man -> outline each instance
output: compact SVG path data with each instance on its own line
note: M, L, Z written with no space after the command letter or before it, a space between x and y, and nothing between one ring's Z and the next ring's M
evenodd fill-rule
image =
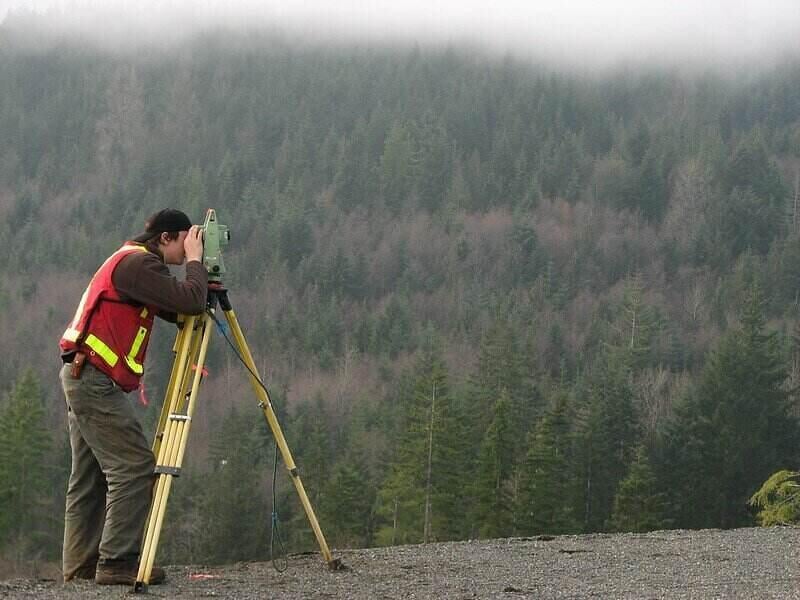
M72 464L67 493L63 553L63 576L65 582L75 578L94 579L97 584L135 584L140 548L152 494L155 459L125 392L138 389L154 315L173 321L176 314L201 314L206 306L207 273L202 263L203 247L200 226L193 226L184 212L164 208L147 219L145 231L111 255L95 273L81 299L75 315L60 342L64 365L60 374L67 405ZM186 261L186 281L178 282L165 265L182 263ZM154 567L149 583L160 583L164 578L164 570Z

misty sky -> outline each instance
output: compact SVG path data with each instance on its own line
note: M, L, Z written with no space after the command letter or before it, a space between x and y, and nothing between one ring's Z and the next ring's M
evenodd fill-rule
M29 0L0 0L0 15L17 6L60 12L60 26L70 30L87 31L106 39L118 37L173 39L216 24L234 27L265 25L300 33L316 41L365 44L403 42L476 44L515 54L563 60L579 65L612 64L621 61L659 60L669 62L757 63L770 61L786 54L800 55L800 0L574 0L546 1L406 0L401 2L341 0L257 0Z

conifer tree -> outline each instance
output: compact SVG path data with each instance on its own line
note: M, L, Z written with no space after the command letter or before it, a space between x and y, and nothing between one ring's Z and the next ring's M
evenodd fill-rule
M494 322L482 340L476 373L471 380L476 391L472 399L472 437L477 440L482 438L495 413L495 405L502 393L507 394L509 404L508 409L512 426L513 452L520 454L520 450L524 443L525 435L540 408L538 395L530 373L531 367L527 352L523 350L518 334L506 318L501 317Z
M720 177L727 193L734 189L749 190L756 196L766 201L770 208L774 208L777 203L786 197L786 190L776 166L771 159L765 146L763 131L759 128L754 128L735 147Z
M590 531L602 530L611 513L617 486L627 472L634 451L637 434L637 423L633 402L633 393L630 381L630 371L625 353L617 351L609 353L596 368L589 387L585 420L582 424L579 436L579 464L583 483L584 527Z
M494 417L483 438L478 455L475 485L476 509L475 522L481 537L505 537L513 533L513 493L511 480L514 467L513 440L510 399L507 390L502 390L499 398L494 406Z
M757 515L757 519L760 525L764 526L796 524L800 522L800 482L800 472L785 470L781 470L772 475L750 499L748 503L752 506L760 509Z
M776 334L766 330L763 314L764 302L759 286L753 284L742 312L741 325L723 336L702 373L698 387L676 414L666 438L666 457L663 469L677 507L678 525L684 527L734 527L751 523L751 518L746 508L746 502L768 476L777 470L795 465L798 455L797 443L798 423L790 413L789 392L784 385L788 375Z
M362 457L351 454L338 461L334 468L319 506L321 510L321 523L330 543L338 547L359 547L368 545L371 540L372 511L375 498L374 489L367 476L365 463Z
M627 279L619 309L617 319L612 327L615 335L611 343L612 347L622 353L629 365L634 369L639 369L647 365L656 336L661 325L652 307L646 305L644 297L645 287L640 273L636 273Z
M519 222L514 228L510 237L510 263L509 268L512 286L524 286L529 285L535 280L541 266L544 262L544 257L539 256L540 251L537 236L533 227L523 222ZM522 221L521 217L518 221Z
M645 532L667 527L670 522L668 518L667 494L662 490L650 464L645 447L641 445L637 448L635 458L631 465L626 477L621 481L614 500L613 510L609 523L609 528L615 531L626 532Z
M45 415L39 381L31 368L22 373L0 407L0 546L15 562L20 563L25 560L40 558L45 550L46 526L45 518L49 511L56 510L47 500L51 495L48 490L47 458L52 442L45 420Z
M381 190L387 206L396 213L404 203L412 189L414 175L416 150L414 141L408 127L400 122L396 122L389 131L386 137L383 154L381 158Z
M667 200L667 178L664 172L663 159L654 152L652 146L645 154L638 175L638 184L635 193L638 206L646 218L655 221L660 220L666 208Z
M463 520L463 514L458 514L460 489L458 483L463 470L458 457L453 454L461 433L455 420L447 378L447 372L434 343L422 351L415 367L413 388L409 397L401 398L406 404L400 434L400 440L389 468L389 473L379 492L379 514L383 522L376 534L376 541L381 544L412 543L428 540L452 539Z
M330 419L324 406L322 396L318 395L314 402L301 408L296 425L292 428L294 434L292 438L298 440L294 449L295 461L302 470L304 486L313 505L318 503L329 478L332 464L332 447L329 430L330 426Z
M519 498L515 508L515 519L518 532L524 535L539 534L562 534L578 531L578 525L574 510L578 481L572 465L572 434L570 430L570 418L567 393L560 390L555 393L552 405L529 437L529 448L521 469Z
M158 546L158 561L167 564L195 564L209 561L208 537L206 528L208 516L203 511L206 505L207 495L210 489L216 491L216 484L208 473L198 473L186 462L187 468L178 481L173 480ZM223 552L218 552L219 560L224 560Z
M442 206L450 179L449 152L447 133L443 124L429 112L425 115L422 126L419 130L419 172L417 189L421 205L432 212Z
M219 563L264 556L267 527L269 523L268 506L262 485L264 471L262 459L263 447L268 434L263 431L263 423L246 415L241 415L233 406L221 423L220 430L213 435L209 451L209 463L210 471L207 475L204 495L198 506L198 513L203 525L198 534L198 553L206 562Z

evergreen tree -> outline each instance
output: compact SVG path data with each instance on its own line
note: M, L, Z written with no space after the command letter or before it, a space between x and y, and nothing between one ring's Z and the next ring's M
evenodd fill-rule
M760 129L755 128L737 144L733 151L722 175L722 180L727 192L737 189L751 191L753 195L762 199L772 207L786 197L786 191L775 164L771 161Z
M209 457L210 472L206 474L205 491L197 510L203 525L198 533L198 554L205 562L221 563L247 559L251 560L265 554L265 542L267 538L268 506L262 485L263 464L262 459L263 447L267 434L263 430L264 424L247 416L241 416L233 406L221 423L220 430L212 436Z
M381 190L387 206L395 212L399 212L400 208L405 202L412 189L416 159L416 152L415 143L408 128L400 122L396 122L387 135L381 162Z
M40 559L48 549L46 545L47 529L46 517L52 510L59 510L47 500L53 497L47 470L48 457L52 442L46 422L39 381L31 368L22 373L5 399L0 410L0 541L0 546L18 566L24 561Z
M776 204L770 203L768 199L758 196L749 188L734 188L719 209L721 214L718 219L720 234L733 258L748 250L764 255L768 250L779 229L782 219L781 208Z
M277 244L277 251L282 260L286 261L290 270L295 269L306 255L310 254L314 246L313 234L310 219L301 201L301 193L293 181L287 187L287 192L280 197L280 205L275 216L274 221L270 223L271 237Z
M575 501L578 482L572 462L572 439L568 398L564 391L555 391L552 405L531 433L526 456L521 471L520 493L515 512L516 529L523 535L540 534L562 534L578 531L578 524L575 514Z
M476 391L472 399L473 439L481 439L496 410L495 405L502 394L507 394L509 404L508 409L512 426L513 451L518 455L524 442L524 437L540 408L538 395L531 378L528 354L520 342L518 333L506 318L501 317L494 321L482 340L476 373L471 380Z
M307 405L301 408L297 421L292 428L293 432L292 439L298 440L294 449L295 461L302 470L304 486L313 506L318 504L327 485L328 479L331 475L330 470L333 463L330 430L330 419L324 406L322 396L318 395L311 406Z
M647 366L660 325L657 317L652 308L645 303L644 296L645 287L640 273L636 273L627 280L618 316L613 326L615 336L612 343L614 348L623 355L632 368L640 369Z
M187 468L178 480L173 480L158 546L158 561L167 564L196 564L205 562L210 559L206 527L208 516L204 512L209 488L216 492L216 484L208 473L198 473L193 469ZM217 560L224 561L224 552L218 549L216 551ZM185 466L190 467L188 461Z
M321 524L330 542L338 547L360 547L368 545L371 540L372 511L375 499L374 489L366 474L366 465L362 457L349 455L338 462L334 468L327 485L327 489L319 505L321 510Z
M510 258L509 272L512 286L528 286L536 279L545 257L539 256L541 252L535 230L532 226L524 223L517 223L511 233L509 258Z
M796 524L800 522L800 485L797 481L800 477L800 472L795 471L781 470L771 476L748 501L750 505L760 509L757 515L757 519L760 525L764 526Z
M513 511L514 493L512 489L512 475L514 467L510 398L506 390L502 390L500 396L494 406L494 417L483 438L478 455L475 483L476 510L475 521L481 537L505 537L513 533Z
M424 121L419 131L420 136L419 145L419 174L417 188L421 205L432 212L442 206L450 179L450 168L449 164L450 152L447 133L443 124L436 119L431 113L426 113Z
M204 210L208 203L205 178L205 175L201 167L193 166L188 168L185 174L180 180L179 195L179 204L188 215L200 217L204 214Z
M645 447L639 446L636 451L636 456L625 478L621 481L614 500L613 510L609 523L609 528L615 531L626 532L643 532L666 528L670 522L668 518L667 494L663 491L659 491L659 483L650 465Z
M754 284L744 307L740 327L724 334L703 371L698 388L678 413L666 437L667 452L664 469L677 506L678 525L686 527L734 527L751 523L745 503L771 473L782 467L792 466L797 459L798 424L790 414L789 393L785 386L787 371L776 334L766 331L763 315L764 303L760 289Z
M589 532L602 530L611 513L618 484L626 474L633 455L637 433L637 421L633 405L633 393L630 381L630 371L625 355L620 352L611 352L596 369L589 387L585 418L579 434L579 455L578 462L583 483L584 526Z
M423 351L417 361L411 397L405 397L405 413L401 427L399 442L389 469L389 473L379 492L379 513L383 522L376 534L376 541L381 544L412 543L427 540L445 540L453 537L462 523L464 514L459 514L460 478L464 471L459 456L454 454L461 432L455 419L447 379L447 371L434 345Z
M653 221L659 221L665 212L668 197L667 178L663 166L663 161L660 156L656 155L652 148L646 152L638 174L638 184L634 193L639 207L645 217Z
M412 342L410 338L412 327L411 312L407 296L403 294L394 294L390 298L383 315L379 317L376 327L375 341L378 346L375 350L381 353L385 353L394 358L400 352L409 348Z

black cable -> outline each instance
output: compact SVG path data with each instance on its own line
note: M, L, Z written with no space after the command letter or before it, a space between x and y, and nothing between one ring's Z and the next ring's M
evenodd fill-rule
M288 567L288 560L284 543L278 524L279 522L278 513L275 508L277 504L276 488L275 484L277 475L277 468L279 449L276 442L275 449L275 455L273 467L272 506L271 531L270 540L270 559L276 571L280 573L284 572ZM280 554L278 559L274 558L274 547L276 537L280 548ZM281 560L282 567L278 566L277 560Z
M277 469L279 454L279 448L276 441L274 459L273 463L272 492L271 526L270 539L270 560L277 572L282 573L288 568L288 560L285 545L279 527L279 516L276 508L277 504L276 484L277 480ZM226 334L225 328L212 309L207 312L217 326L221 334L233 351L236 357L247 370L267 395L270 398L269 392L265 385L257 374L246 363L237 348ZM274 549L276 538L279 545L281 554L276 558L274 554ZM278 563L279 561L283 566L279 568Z

